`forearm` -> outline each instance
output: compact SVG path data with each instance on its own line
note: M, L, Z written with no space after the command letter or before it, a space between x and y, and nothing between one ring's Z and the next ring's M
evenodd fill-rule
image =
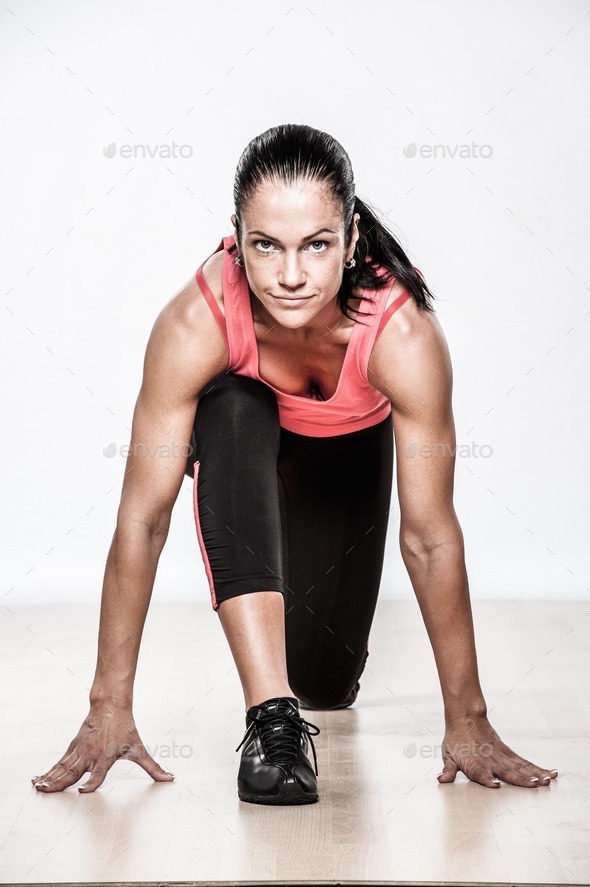
M90 703L109 702L131 706L133 697L133 686L143 629L152 593L158 562L165 540L160 536L153 536L146 527L135 525L116 528L106 563L101 603L96 672L90 693Z
M445 717L447 721L470 714L486 714L486 704L479 681L473 623L462 536L455 536L452 541L448 541L424 554L419 554L406 550L402 554L424 621L433 650L444 701Z

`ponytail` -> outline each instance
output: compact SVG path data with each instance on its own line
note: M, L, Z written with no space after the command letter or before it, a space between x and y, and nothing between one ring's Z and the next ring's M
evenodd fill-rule
M352 216L355 212L361 215L358 224L359 234L354 255L356 265L349 271L345 269L342 287L338 297L341 309L345 315L351 307L348 303L355 291L361 293L363 289L373 290L386 286L395 279L411 294L420 309L434 312L432 301L434 297L419 270L413 266L402 247L391 232L384 226L367 203L355 195L353 213L349 224L347 242L350 242L352 231Z

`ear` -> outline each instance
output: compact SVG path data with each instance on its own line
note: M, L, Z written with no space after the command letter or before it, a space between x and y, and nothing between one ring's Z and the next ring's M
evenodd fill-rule
M357 211L353 216L353 224L350 243L347 252L351 252L349 258L353 256L355 251L357 242L360 236L358 227L358 223L360 219L360 215Z

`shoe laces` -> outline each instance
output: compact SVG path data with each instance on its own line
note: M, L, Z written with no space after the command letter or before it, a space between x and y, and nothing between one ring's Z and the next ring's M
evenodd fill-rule
M267 758L272 763L290 763L296 759L300 746L301 734L305 733L308 737L312 749L316 777L318 773L316 752L312 736L320 734L320 728L300 716L288 702L273 699L259 705L251 707L247 713L247 719L251 721L240 745L236 748L236 752L248 741L256 730ZM276 703L271 711L265 707L270 703Z

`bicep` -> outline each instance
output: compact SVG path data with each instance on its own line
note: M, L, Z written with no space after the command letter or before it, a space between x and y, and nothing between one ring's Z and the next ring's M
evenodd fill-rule
M400 506L400 542L403 550L418 552L427 551L444 541L455 540L461 535L453 504L456 437L452 405L452 367L446 340L436 316L420 312L412 302L406 314L397 313L376 344L371 361L373 371L372 384L387 395L391 401L396 453L398 494Z
M199 291L191 284L160 312L155 322L146 347L142 382L133 414L130 445L125 467L118 521L141 523L154 532L167 533L171 512L184 477L200 391L212 377L227 367L227 352L221 334L209 309L199 298ZM196 300L188 312L185 307L191 298Z

